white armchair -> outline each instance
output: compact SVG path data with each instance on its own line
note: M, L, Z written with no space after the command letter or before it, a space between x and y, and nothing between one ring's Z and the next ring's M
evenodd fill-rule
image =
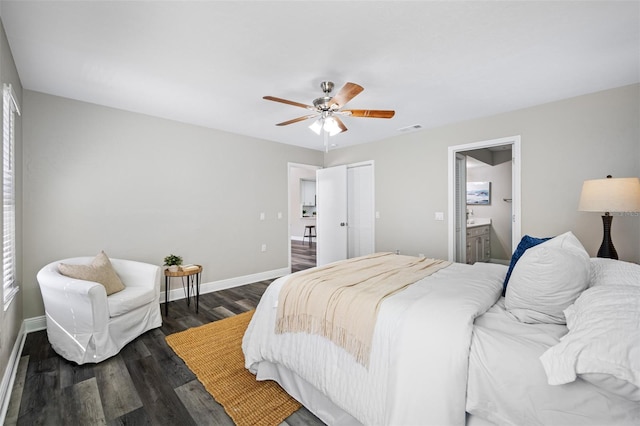
M71 278L61 274L58 270L58 264L63 263L71 265L89 265L94 257L78 257L53 262L42 268L37 275L45 307L48 338L54 350L63 357L79 364L100 362L116 354L128 343L148 330L161 326L162 322L159 303L160 287L160 266L120 259L110 259L112 265L126 288L108 297L104 286L98 283Z

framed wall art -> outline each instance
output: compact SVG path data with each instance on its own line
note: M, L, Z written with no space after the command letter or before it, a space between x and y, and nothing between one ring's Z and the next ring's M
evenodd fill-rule
M491 182L467 182L467 205L489 205L491 200L490 194L491 188Z

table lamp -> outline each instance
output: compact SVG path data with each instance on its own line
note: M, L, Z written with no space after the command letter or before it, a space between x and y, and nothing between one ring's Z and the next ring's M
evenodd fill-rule
M612 241L610 231L611 231L612 217L609 212L618 212L622 213L633 212L640 212L640 178L636 177L628 178L614 178L610 175L605 179L584 180L579 205L579 211L594 212L604 212L602 218L604 231L602 243L597 253L597 257L619 259Z

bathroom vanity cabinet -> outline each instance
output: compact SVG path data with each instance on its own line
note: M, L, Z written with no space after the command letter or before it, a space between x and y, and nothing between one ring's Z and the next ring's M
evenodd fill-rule
M467 225L466 236L466 264L472 264L476 262L489 262L491 255L490 224L484 224L480 223Z

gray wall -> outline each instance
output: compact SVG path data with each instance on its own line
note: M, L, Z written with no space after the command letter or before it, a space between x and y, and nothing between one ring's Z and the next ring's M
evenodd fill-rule
M489 117L403 135L375 143L330 151L325 158L325 167L367 160L376 161L376 210L381 213L376 225L376 250L383 251L398 249L407 254L425 253L429 257L447 258L448 221L434 221L434 212L447 212L447 147L517 135L521 136L521 152L522 235L547 236L573 230L593 257L602 241L602 222L599 214L576 211L583 181L587 179L603 178L608 174L618 177L640 176L640 85L636 84ZM640 262L640 217L627 215L613 219L612 237L621 260Z
M24 243L23 290L25 318L43 315L42 302L35 278L38 269L50 261L81 254L92 255L103 249L110 255L161 264L163 257L171 252L182 255L186 262L203 263L205 283L287 267L288 162L322 165L322 153L65 99L25 90L23 102L24 152ZM636 176L640 175L639 84L499 115L409 134L378 142L329 152L324 159L326 166L376 160L376 210L381 214L376 224L376 249L447 258L447 221L434 221L435 211L447 212L447 147L514 135L522 136L522 232L534 235L552 235L572 229L594 256L603 234L599 214L576 212L582 180L606 176ZM612 236L622 260L640 261L640 221L639 217L615 217ZM262 243L269 245L266 254L259 251ZM259 221L260 212L266 213L265 221Z
M10 356L23 320L23 300L24 292L20 291L16 296L6 311L2 307L3 297L0 297L0 373L4 373L7 367ZM22 169L21 161L22 157L22 117L16 116L15 130L16 154L15 162L16 182L16 228L17 278L19 283L24 280L21 271L22 266L21 221L21 181L19 177ZM0 22L0 84L0 89L4 83L12 84L15 93L22 107L22 87L7 40L3 25ZM0 100L0 110L3 104Z
M132 259L159 265L169 253L181 255L186 263L203 264L203 282L207 283L281 269L288 267L288 162L322 165L322 152L227 133L29 91L24 92L24 278L25 318L44 314L40 292L35 279L38 269L51 261L82 255L94 255L103 249L110 257ZM267 244L267 252L261 252L261 244ZM265 220L260 220L260 213L265 213Z

